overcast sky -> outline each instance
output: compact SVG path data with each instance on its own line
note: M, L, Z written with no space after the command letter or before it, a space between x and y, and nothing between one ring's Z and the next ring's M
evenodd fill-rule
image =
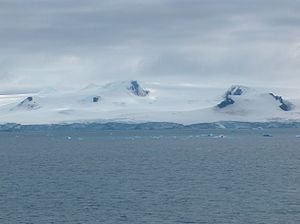
M90 83L103 83L120 80L135 79L148 82L177 83L190 83L202 85L223 86L234 84L300 87L300 0L105 0L0 0L0 88L23 88L52 86L56 88L83 86Z

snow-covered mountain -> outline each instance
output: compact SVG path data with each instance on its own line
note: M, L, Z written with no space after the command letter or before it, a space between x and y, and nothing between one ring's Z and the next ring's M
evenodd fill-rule
M295 120L300 121L300 96L300 89L277 88L257 88L242 86L233 86L228 89L218 88L199 87L190 85L166 85L155 83L140 83L134 79L128 81L116 82L101 86L95 84L91 84L77 91L60 91L50 88L29 94L11 95L0 95L0 123L40 124L61 123L86 122L172 122L184 124L225 121L238 121L257 122L278 121Z

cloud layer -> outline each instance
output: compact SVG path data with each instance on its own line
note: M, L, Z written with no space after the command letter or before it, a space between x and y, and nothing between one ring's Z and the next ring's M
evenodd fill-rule
M19 88L51 86L60 88L81 86L92 82L97 83L127 79L137 79L156 82L174 82L197 83L201 85L223 86L238 83L248 85L272 85L297 87L300 83L300 0L225 0L84 0L0 0L0 79L2 88Z

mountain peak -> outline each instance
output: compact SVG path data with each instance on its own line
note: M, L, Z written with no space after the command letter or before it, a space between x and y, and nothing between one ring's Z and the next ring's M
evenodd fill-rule
M293 104L290 102L282 98L282 96L279 96L272 93L269 93L275 100L280 102L280 106L279 107L284 111L291 111L293 108Z
M240 96L244 94L248 89L247 87L238 85L233 85L227 90L224 96L224 97L223 101L218 104L217 107L221 109L226 107L235 103L235 102L232 98L232 96Z
M225 97L232 96L239 96L244 94L248 89L247 87L238 85L234 85L230 87L225 94Z
M130 80L130 85L127 89L131 91L134 95L144 97L148 95L149 95L150 91L142 88L140 84L139 84L137 80L132 80L131 82Z

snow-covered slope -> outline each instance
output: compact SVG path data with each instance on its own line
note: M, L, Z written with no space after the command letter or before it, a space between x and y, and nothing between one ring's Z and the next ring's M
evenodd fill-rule
M83 122L146 122L150 121L159 122L173 122L185 124L224 121L255 121L259 122L266 121L300 120L300 90L296 89L281 88L276 89L260 88L255 88L243 86L233 86L228 89L224 88L207 88L188 85L165 85L154 83L140 83L132 79L132 81L113 82L103 86L91 84L77 91L60 91L50 88L31 94L9 95L0 95L0 123L41 124Z

